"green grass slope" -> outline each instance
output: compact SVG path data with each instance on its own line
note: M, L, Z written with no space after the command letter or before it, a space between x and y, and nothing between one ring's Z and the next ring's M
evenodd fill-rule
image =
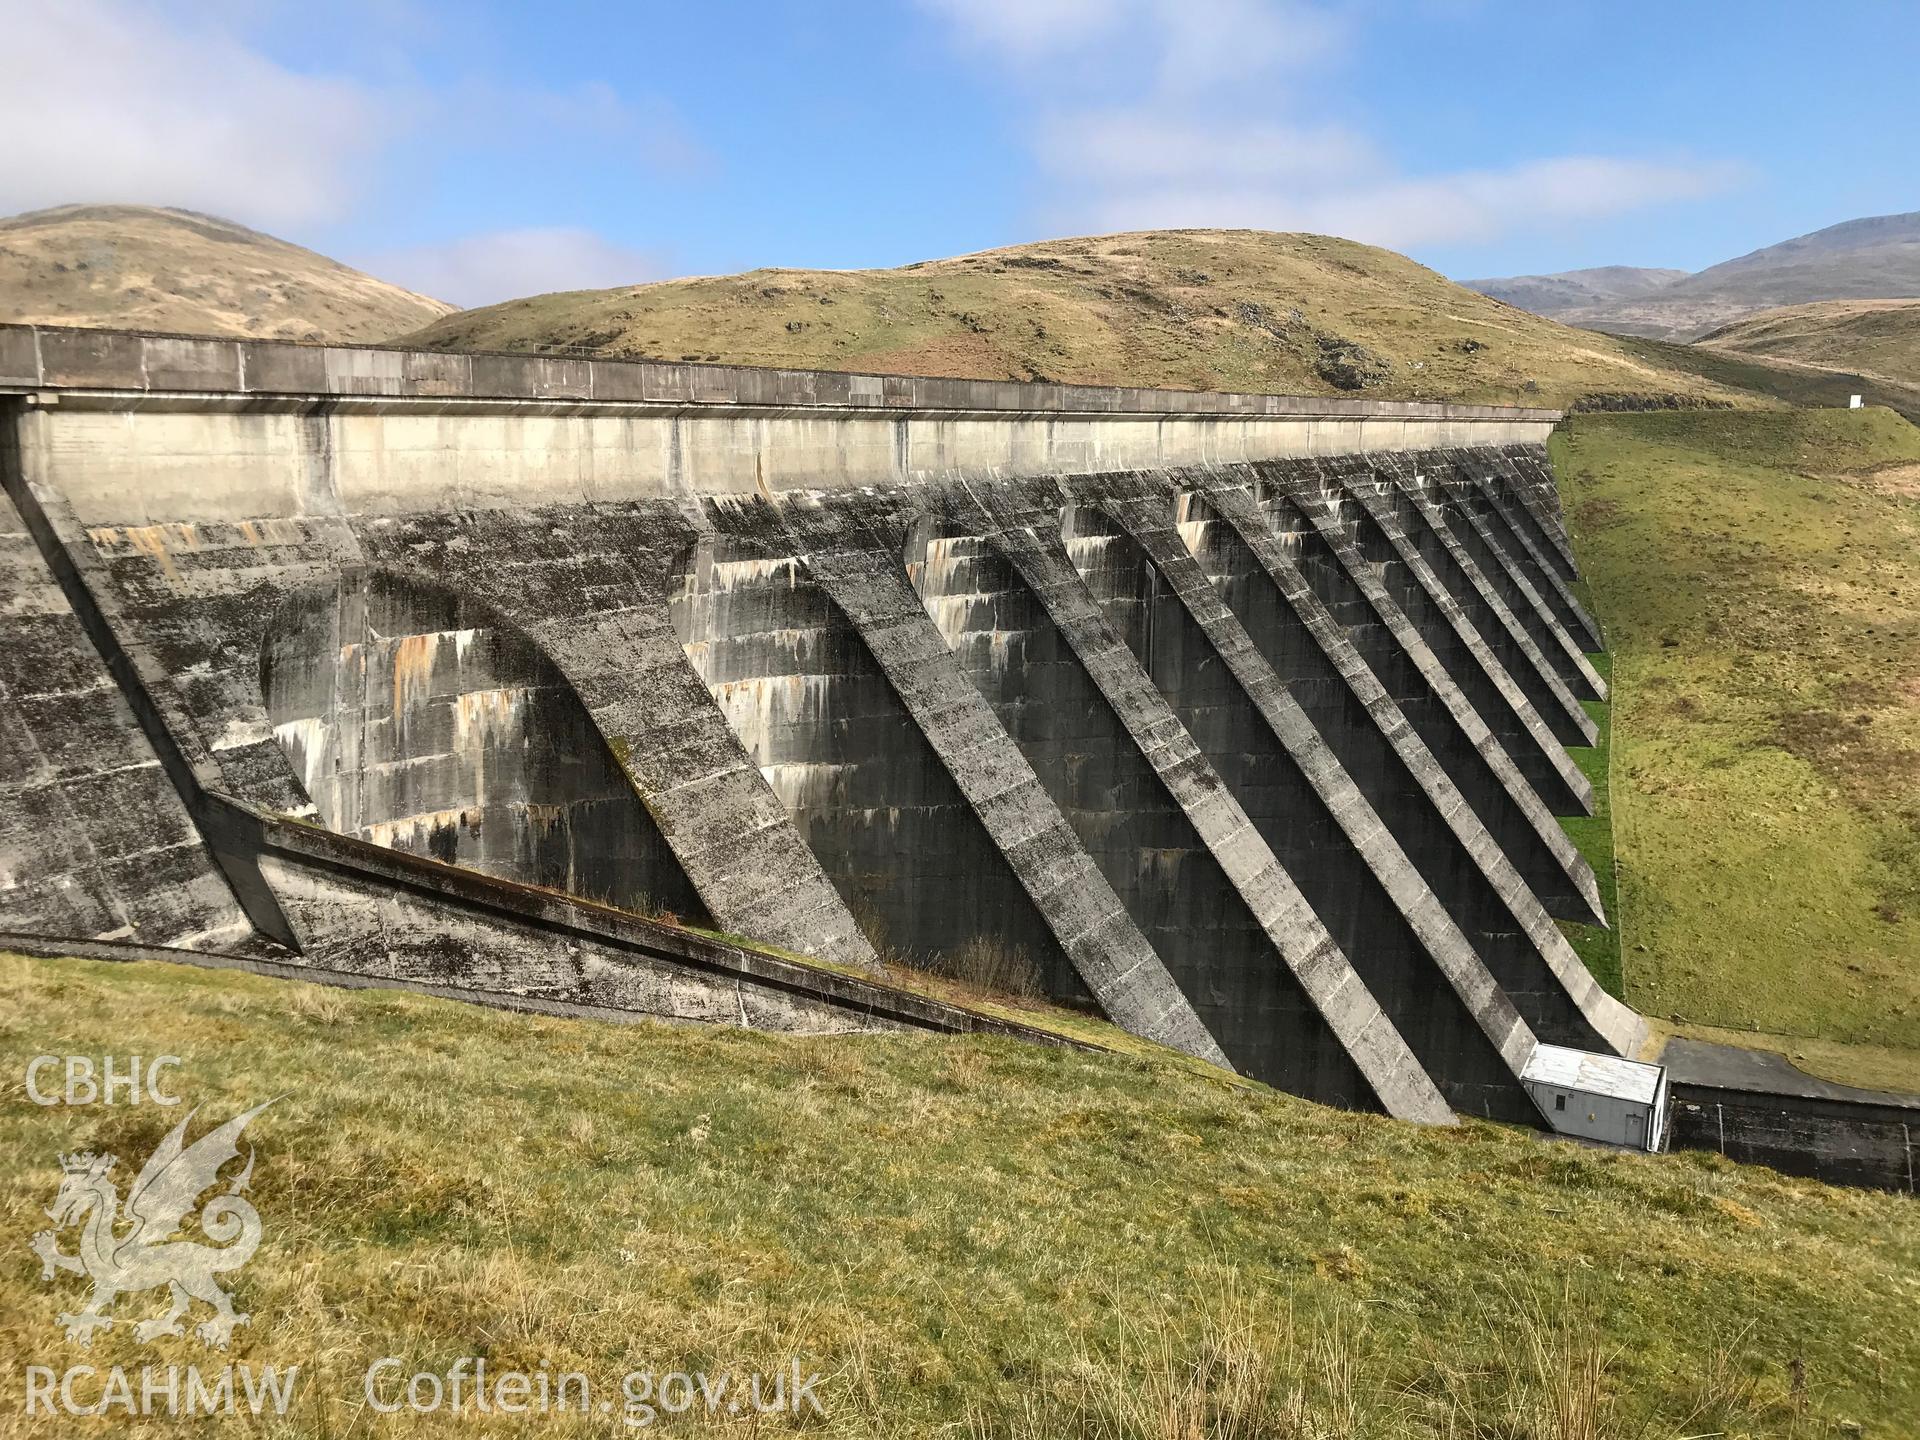
M56 1151L112 1150L128 1175L183 1112L149 1107L45 1109L26 1103L18 1077L35 1053L179 1055L172 1087L209 1122L283 1095L248 1131L267 1243L234 1284L252 1324L235 1333L234 1362L302 1366L295 1406L267 1435L618 1434L620 1417L375 1416L361 1398L366 1365L390 1354L410 1373L480 1354L492 1370L581 1371L603 1386L632 1369L773 1372L793 1357L824 1376L814 1432L846 1436L1301 1437L1902 1436L1920 1407L1920 1209L1898 1196L1836 1190L1699 1155L1643 1157L1574 1148L1487 1124L1425 1130L1222 1083L1145 1058L1087 1054L1004 1041L879 1037L812 1038L521 1017L390 993L336 991L191 969L0 957L0 1031L9 1086L0 1126L7 1266L0 1268L0 1343L17 1364L213 1364L192 1338L139 1345L121 1324L82 1353L60 1339L55 1317L79 1298L78 1276L46 1285L25 1250L59 1179ZM150 1421L141 1434L203 1433L185 1419ZM10 1405L0 1432L44 1433ZM142 1295L119 1303L129 1320L157 1308ZM741 1420L723 1433L780 1431Z
M1621 336L1622 345L1648 363L1691 374L1704 383L1760 397L1791 407L1848 408L1852 394L1862 395L1869 404L1886 406L1920 424L1920 385L1850 369L1820 366L1798 361L1727 350L1700 343L1690 344Z
M1856 1083L1920 1090L1920 431L1885 409L1860 411L1583 417L1553 447L1578 552L1613 651L1612 811L1621 878L1620 914L1627 999L1654 1017L1748 1033L1800 1057L1807 1068Z
M1716 330L1698 342L1705 347L1832 368L1855 369L1907 383L1920 384L1920 300L1837 300L1765 311Z
M1790 400L1803 398L1790 392L1796 388L1821 397L1816 403L1845 405L1847 394L1862 394L1868 403L1888 405L1920 424L1920 300L1858 300L1828 302L1766 311L1715 331L1687 349L1701 360L1696 369L1704 377L1738 385L1750 380L1749 367L1762 366L1777 377L1800 377L1780 386L1757 385Z
M1188 229L1057 240L879 271L774 270L533 297L451 315L405 338L406 343L449 349L562 350L606 355L988 378L1557 405L1595 394L1676 397L1687 402L1741 400L1743 392L1637 352L1613 337L1569 328L1470 291L1394 252L1320 235Z

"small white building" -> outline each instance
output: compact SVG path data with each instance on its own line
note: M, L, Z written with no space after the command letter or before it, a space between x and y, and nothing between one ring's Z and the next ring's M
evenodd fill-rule
M1665 1144L1669 1101L1667 1072L1663 1066L1548 1044L1538 1044L1522 1073L1522 1081L1555 1133L1651 1152L1660 1151Z

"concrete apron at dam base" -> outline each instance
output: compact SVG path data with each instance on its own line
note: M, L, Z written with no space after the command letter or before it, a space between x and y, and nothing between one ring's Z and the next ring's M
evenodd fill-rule
M881 958L1040 995L1308 1098L1436 1123L1464 1113L1558 1129L1525 1072L1541 1044L1631 1058L1646 1025L1592 981L1555 921L1605 924L1596 880L1555 817L1589 812L1592 792L1566 748L1592 743L1598 631L1568 587L1575 573L1543 444L1556 412L327 347L0 326L0 532L13 602L1 617L1 929L42 950L85 940L554 1009L796 1029L979 1028L979 1017L859 976ZM661 920L749 938L765 953Z

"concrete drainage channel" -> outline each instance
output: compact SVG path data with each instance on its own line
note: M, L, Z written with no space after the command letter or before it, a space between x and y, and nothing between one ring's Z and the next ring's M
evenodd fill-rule
M811 1034L887 1031L998 1035L1097 1052L1100 1045L1039 1026L1031 1026L864 977L809 966L562 894L539 890L221 802L229 837L244 837L293 913L376 901L402 924L384 932L379 945L325 944L327 961L255 947L245 953L0 931L0 948L49 957L166 961L360 989L393 989L529 1013L625 1022L652 1019Z
M1674 1094L1672 1143L1835 1183L1916 1193L1916 1174L1920 1169L1920 1096L1870 1091L1819 1080L1798 1069L1781 1055L1677 1037L1666 1046Z
M14 590L1 707L27 744L7 777L5 930L37 952L101 945L554 1011L817 1030L892 1027L1054 1036L857 977L877 959L1004 977L1175 1048L1317 1100L1443 1124L1462 1112L1657 1149L1666 1077L1634 1062L1646 1025L1589 977L1554 922L1604 923L1594 878L1554 817L1586 812L1591 793L1566 750L1593 739L1579 701L1601 693L1543 449L1553 412L359 350L0 326L4 558ZM635 913L663 914L834 962L832 970L711 941ZM1892 1173L1854 1164L1841 1179L1892 1184Z

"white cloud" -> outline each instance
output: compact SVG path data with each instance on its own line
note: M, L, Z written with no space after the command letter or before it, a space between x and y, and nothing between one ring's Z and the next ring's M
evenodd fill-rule
M1154 34L1159 86L1169 92L1200 94L1240 80L1327 62L1338 56L1348 43L1348 26L1341 14L1290 0L1149 0L1145 7L1147 25Z
M1318 163L1302 154L1312 133L1280 132L1271 140L1253 141L1238 131L1218 137L1219 153L1209 159L1195 134L1183 135L1180 143L1195 145L1190 173L1183 175L1166 160L1178 152L1143 149L1130 171L1091 166L1056 191L1057 224L1099 230L1212 227L1296 230L1332 234L1394 249L1491 241L1514 231L1607 217L1662 203L1703 198L1731 187L1738 173L1726 165L1603 157L1559 157L1502 168L1410 178L1362 164ZM1329 140L1329 155L1338 156L1344 139L1336 132ZM1357 156L1367 152L1349 138L1343 143ZM1261 146L1272 143L1272 157L1262 165ZM1130 154L1116 145L1106 158Z
M998 66L1026 98L1028 143L1047 182L1046 225L1064 231L1229 227L1319 231L1395 248L1485 242L1515 231L1607 217L1724 191L1739 178L1732 167L1686 159L1596 155L1545 156L1502 167L1408 175L1356 124L1351 97L1329 83L1352 40L1352 10L1283 0L921 0L950 20L966 49Z
M945 18L971 46L1022 62L1036 61L1062 49L1083 45L1091 37L1105 32L1119 20L1118 0L922 0L923 7Z
M467 307L553 291L606 288L635 284L660 277L659 261L648 253L615 244L587 229L558 227L508 230L469 236L441 245L408 248L370 257L362 268L407 288Z
M1121 189L1159 182L1176 182L1183 187L1222 185L1276 186L1283 183L1323 186L1379 169L1382 163L1369 141L1337 126L1298 127L1269 123L1213 126L1160 110L1076 110L1042 120L1033 142L1041 165L1060 181Z
M1292 0L921 0L922 7L946 20L970 49L1022 68L1048 64L1043 80L1055 85L1063 78L1051 64L1061 58L1099 54L1107 58L1150 55L1161 87L1176 89L1209 87L1280 64L1302 65L1331 57L1344 43L1346 24L1337 14Z
M300 232L367 220L373 205L431 174L453 154L482 154L504 175L561 149L589 160L610 185L646 175L682 176L711 170L715 162L663 99L623 94L601 81L546 89L478 74L427 83L389 43L392 29L418 24L405 7L383 2L363 15L312 17L278 0L201 0L194 6L168 6L136 0L57 0L50 4L8 6L0 27L0 130L10 138L0 160L0 214L73 202L148 203L208 211L267 229ZM410 253L427 293L500 295L566 284L612 284L652 269L645 257L578 230L511 230ZM260 36L273 31L285 46L328 22L350 33L350 44L323 46L335 73L297 70L272 58ZM356 65L382 78L367 82L345 72Z
M10 138L0 166L0 212L78 201L147 202L239 215L262 225L300 225L336 219L348 210L387 134L405 119L406 100L343 78L297 73L273 62L212 23L166 23L149 10L110 0L62 0L56 4L10 6L0 27L0 129Z

